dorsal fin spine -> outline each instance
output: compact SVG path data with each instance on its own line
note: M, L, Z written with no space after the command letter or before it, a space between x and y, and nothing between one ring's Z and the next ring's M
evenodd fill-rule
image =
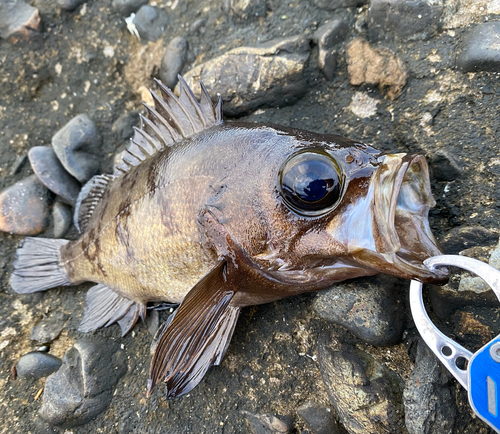
M159 130L150 119L146 118L143 118L144 123L147 128L151 129L154 134L159 141L160 146L157 146L157 145L156 141L152 144L156 150L157 151L161 151L166 146L170 143L163 138L163 136ZM147 134L145 130L143 131Z
M202 124L202 129L207 128L207 122L205 117L202 111L199 103L196 99L192 91L189 87L185 81L182 76L178 75L178 79L180 84L181 90L181 94L184 93L189 100L192 106L194 107L199 119Z

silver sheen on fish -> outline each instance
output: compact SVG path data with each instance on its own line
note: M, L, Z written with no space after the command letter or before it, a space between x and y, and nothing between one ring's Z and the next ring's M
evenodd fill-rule
M339 281L381 272L424 282L445 282L446 271L426 269L423 260L441 253L428 224L428 210L434 205L426 161L422 155L398 154L383 155L373 147L339 136L318 134L277 125L222 121L222 98L214 105L202 84L199 102L181 77L179 97L159 82L160 95L152 91L154 107L148 107L121 162L112 175L96 175L82 188L75 211L75 221L81 235L77 240L26 238L20 243L11 280L13 290L23 294L90 281L97 284L89 290L80 331L89 331L118 322L124 335L132 329L139 318L145 319L147 303L168 302L181 304L156 333L152 346L152 358L147 393L149 397L155 384L165 382L167 398L182 396L198 384L210 366L219 364L225 354L242 307L270 302L292 295L324 289Z

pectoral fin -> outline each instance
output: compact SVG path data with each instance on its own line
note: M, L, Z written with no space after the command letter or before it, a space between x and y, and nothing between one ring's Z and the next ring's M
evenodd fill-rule
M209 367L220 363L225 353L233 333L241 308L230 305L234 292L226 280L226 261L221 261L214 269L195 285L193 289L189 292L171 320L166 326L161 328L155 340L148 384L147 396L151 394L154 385L163 380L166 385L166 399L178 397L191 391L202 379Z

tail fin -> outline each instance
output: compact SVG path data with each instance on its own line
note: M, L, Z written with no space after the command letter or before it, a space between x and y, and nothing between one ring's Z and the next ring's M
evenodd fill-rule
M62 246L69 242L68 240L58 239L37 238L27 237L20 243L16 253L16 259L14 263L14 270L10 279L10 283L14 291L21 294L31 293L45 290L54 287L64 285L69 285L70 281L66 272L60 262L60 250Z

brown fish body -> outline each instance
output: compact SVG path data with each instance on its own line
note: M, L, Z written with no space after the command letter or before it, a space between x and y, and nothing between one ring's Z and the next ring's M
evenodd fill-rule
M161 85L163 99L153 93L155 108L147 107L148 113L114 175L97 175L82 189L77 206L76 222L83 235L75 241L28 238L19 249L11 284L16 292L25 293L88 281L99 283L89 290L81 331L88 331L117 322L125 335L145 313L147 302L181 303L180 307L159 330L154 340L148 395L156 382L165 381L168 398L189 392L200 381L209 367L222 361L242 306L265 303L291 295L322 289L345 279L383 272L430 282L445 281L446 273L426 269L422 260L440 253L427 223L428 210L434 203L430 190L427 166L422 156L401 154L381 155L376 149L339 136L321 135L275 125L235 123L223 124L221 102L214 108L203 87L199 104L181 78L180 98Z

